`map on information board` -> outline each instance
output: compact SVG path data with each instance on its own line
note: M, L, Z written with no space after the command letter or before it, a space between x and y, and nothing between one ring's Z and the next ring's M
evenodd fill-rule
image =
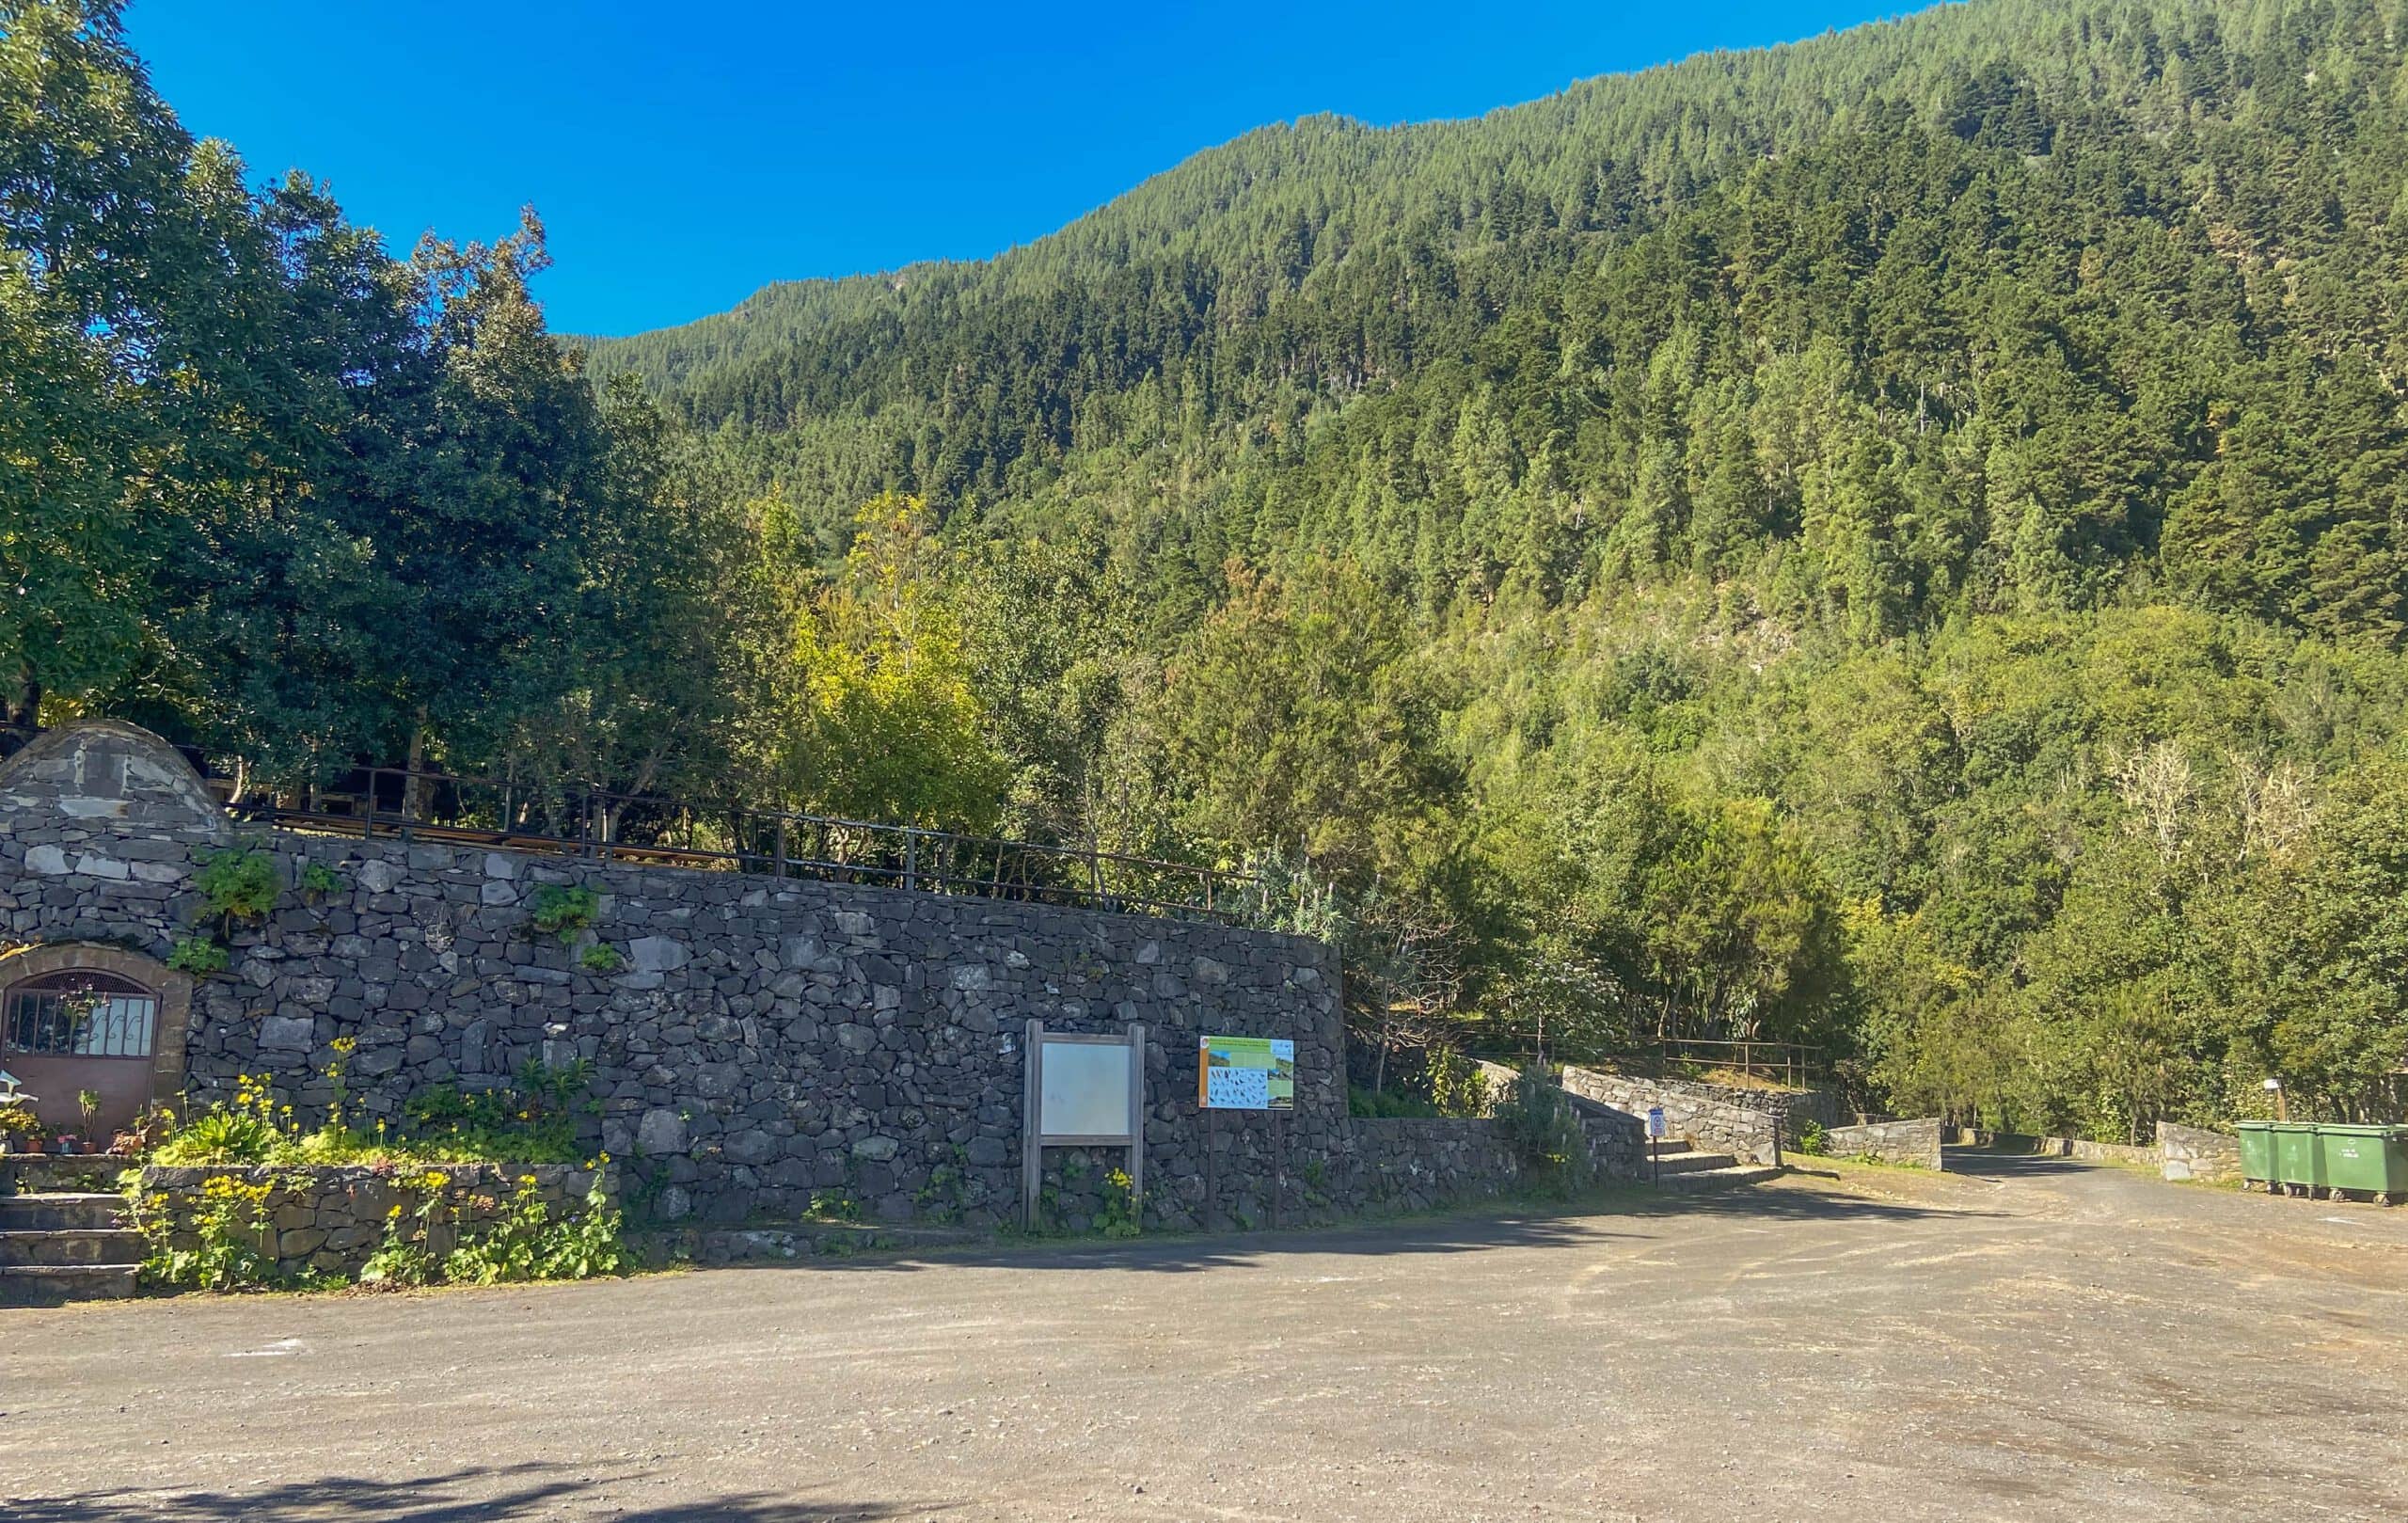
M1199 1104L1202 1108L1284 1111L1294 1109L1294 1042L1289 1039L1212 1036L1199 1037Z

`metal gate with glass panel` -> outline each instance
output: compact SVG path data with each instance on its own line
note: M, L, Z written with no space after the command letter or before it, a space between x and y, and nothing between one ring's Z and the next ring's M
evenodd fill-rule
M97 970L70 970L33 976L9 987L0 1007L0 1068L11 1072L37 1100L36 1110L48 1134L87 1133L79 1098L88 1093L95 1102L88 1135L104 1144L114 1133L130 1127L150 1101L160 1001L156 992L127 977Z

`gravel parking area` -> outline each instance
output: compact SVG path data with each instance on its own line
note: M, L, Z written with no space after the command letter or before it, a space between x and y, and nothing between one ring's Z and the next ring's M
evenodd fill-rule
M517 1519L2372 1519L2408 1515L2408 1211L2244 1197L2065 1162L1960 1156L1949 1175L1850 1167L1703 1198L1619 1198L1580 1214L1455 1217L1352 1230L669 1275L602 1284L389 1296L193 1298L0 1312L0 1496L11 1523L95 1518Z

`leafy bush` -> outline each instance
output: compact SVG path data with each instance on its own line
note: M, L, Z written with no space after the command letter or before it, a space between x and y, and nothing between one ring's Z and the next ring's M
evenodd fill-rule
M599 902L594 891L579 886L546 885L538 890L530 923L537 931L557 936L563 945L573 943L579 933L594 925L598 915Z
M207 976L225 971L230 960L229 949L213 939L188 936L178 939L166 961L169 968L198 976Z
M217 1176L203 1182L199 1200L188 1222L180 1224L170 1212L165 1193L155 1192L133 1198L133 1218L148 1245L141 1274L152 1283L224 1291L273 1283L276 1277L274 1259L268 1245L273 1226L265 1207L274 1184ZM198 1240L189 1247L175 1247L172 1241L182 1229Z
M206 852L193 883L202 896L205 912L230 928L234 922L263 919L273 910L282 888L274 855L260 848L230 848Z
M1810 1118L1803 1120L1798 1129L1792 1150L1806 1156L1827 1156L1829 1148L1829 1134L1820 1122Z
M1562 1092L1535 1069L1523 1069L1501 1099L1495 1117L1499 1131L1528 1168L1563 1188L1576 1188L1588 1182L1591 1171L1586 1136L1576 1111Z
M1420 1097L1392 1089L1375 1091L1361 1086L1350 1084L1348 1087L1349 1115L1355 1117L1376 1118L1434 1118L1440 1114L1437 1108Z
M280 1119L277 1103L264 1081L245 1075L238 1077L234 1099L212 1105L153 1149L148 1161L171 1167L203 1165L253 1165L270 1163L293 1142Z
M1119 1239L1135 1237L1140 1233L1142 1206L1131 1176L1125 1169L1115 1167L1104 1176L1101 1197L1093 1224L1098 1234L1106 1238Z
M586 971L599 975L608 975L618 971L625 965L625 959L615 947L607 943L598 942L580 954L579 963Z
M1428 1078L1434 1102L1439 1114L1451 1117L1475 1118L1488 1114L1492 1102L1486 1077L1472 1060L1455 1049L1441 1047L1431 1050L1428 1066Z

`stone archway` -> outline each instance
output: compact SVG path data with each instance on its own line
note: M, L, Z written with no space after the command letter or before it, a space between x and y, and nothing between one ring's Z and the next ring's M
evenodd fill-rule
M13 1072L37 1098L36 1113L49 1133L82 1129L76 1093L88 1087L102 1096L104 1104L92 1128L102 1143L148 1105L175 1103L183 1089L193 979L149 956L106 944L70 942L38 945L0 956L0 1068ZM69 1007L81 1010L84 1019L70 1018Z

